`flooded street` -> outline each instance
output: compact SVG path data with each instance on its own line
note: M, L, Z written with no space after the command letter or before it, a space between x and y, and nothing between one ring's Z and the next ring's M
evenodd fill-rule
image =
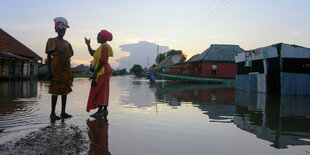
M70 119L51 123L49 117L51 106L51 97L48 93L48 83L36 81L0 82L0 141L1 147L8 146L8 142L18 142L29 135L35 135L47 145L59 145L44 139L40 139L41 135L35 133L42 131L48 133L48 137L56 136L60 139L67 136L64 140L68 143L74 143L81 138L82 147L74 151L81 154L92 154L99 151L119 155L165 155L179 154L206 155L228 154L233 155L275 155L310 154L310 97L282 96L268 95L260 93L254 93L236 90L234 85L186 84L181 84L165 81L158 81L152 85L145 79L135 79L130 76L110 77L110 97L107 120L96 120L88 116L96 111L94 110L87 114L86 109L90 86L90 81L85 78L75 78L73 85L73 92L68 95L67 106L67 112L74 116ZM60 115L61 101L59 96L55 114ZM73 146L66 148L66 145L61 145L61 151L65 152ZM10 154L7 149L1 152L0 154L4 153ZM75 131L81 133L81 135L75 135Z

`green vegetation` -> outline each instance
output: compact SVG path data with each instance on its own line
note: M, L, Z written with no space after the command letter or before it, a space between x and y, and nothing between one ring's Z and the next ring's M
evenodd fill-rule
M38 79L41 80L47 80L47 72L46 68L44 69L39 69L38 74ZM115 70L112 71L112 76L126 75L129 74L124 67L123 69L119 69ZM92 75L91 71L90 73L73 73L73 77L76 78L90 78ZM41 68L43 68L47 65L40 63L38 67Z
M76 78L90 78L92 75L93 74L87 73L73 73L73 77Z
M175 49L171 50L165 53L161 53L157 56L155 62L156 60L157 65L158 64L167 57L173 55L178 55L180 58L180 62L185 62L186 58L186 54L185 56L183 52L181 51L183 50L173 50Z
M39 70L38 73L38 79L41 80L47 80L47 70ZM75 78L87 78L91 77L91 74L89 73L74 73L73 76Z
M38 79L41 80L47 80L47 70L39 70L38 73Z
M112 71L112 76L125 75L129 74L128 73L124 67L123 69L119 69L115 70Z
M144 71L141 66L142 65L136 64L130 69L130 73L132 73L136 76L138 77L142 76L143 71Z

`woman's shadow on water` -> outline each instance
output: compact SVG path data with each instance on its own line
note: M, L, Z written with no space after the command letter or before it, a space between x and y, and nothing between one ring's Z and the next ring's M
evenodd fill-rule
M95 154L110 155L108 144L108 127L109 125L107 117L107 112L106 114L105 112L104 117L98 117L95 119L88 119L86 122L89 128L88 133L88 134L90 141L90 147L88 153L89 154Z

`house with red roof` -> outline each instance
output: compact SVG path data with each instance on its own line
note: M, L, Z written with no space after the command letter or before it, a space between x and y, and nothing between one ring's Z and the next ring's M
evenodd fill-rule
M237 45L217 44L213 44L208 48L203 53L195 55L187 61L183 63L179 63L171 65L170 74L166 73L160 73L158 74L167 79L181 81L193 82L210 83L233 83L237 74L237 67L235 63L235 55L245 51ZM216 66L216 72L213 76L213 65Z
M42 62L42 58L33 51L24 45L6 32L0 28L0 79L25 79L30 78L37 77L38 71L38 61L41 60Z

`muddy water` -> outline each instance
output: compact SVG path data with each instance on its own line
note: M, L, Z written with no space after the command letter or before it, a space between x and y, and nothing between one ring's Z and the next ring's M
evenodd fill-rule
M48 83L34 81L0 82L0 141L1 147L6 147L9 142L19 144L28 144L27 137L42 137L42 141L48 146L54 145L59 148L58 152L74 150L82 154L87 153L109 152L113 154L132 154L136 155L155 154L228 154L232 155L249 154L277 154L281 155L302 154L310 154L310 97L274 96L258 93L253 93L235 90L233 85L178 84L170 82L159 81L152 85L143 79L135 79L130 76L112 77L110 83L110 98L109 113L106 119L101 120L91 119L86 111L86 105L90 84L88 79L75 79L73 90L68 96L67 112L73 115L73 118L53 123L49 122L50 104L51 97L48 93ZM55 134L58 139L75 142L80 139L79 145L88 146L79 148L75 146L66 147L48 138ZM56 109L59 115L61 105L59 97ZM78 135L74 140L75 134L68 133L78 131L85 136ZM28 149L22 145L16 149ZM42 136L41 132L45 132L48 136ZM60 142L66 144L69 142Z

